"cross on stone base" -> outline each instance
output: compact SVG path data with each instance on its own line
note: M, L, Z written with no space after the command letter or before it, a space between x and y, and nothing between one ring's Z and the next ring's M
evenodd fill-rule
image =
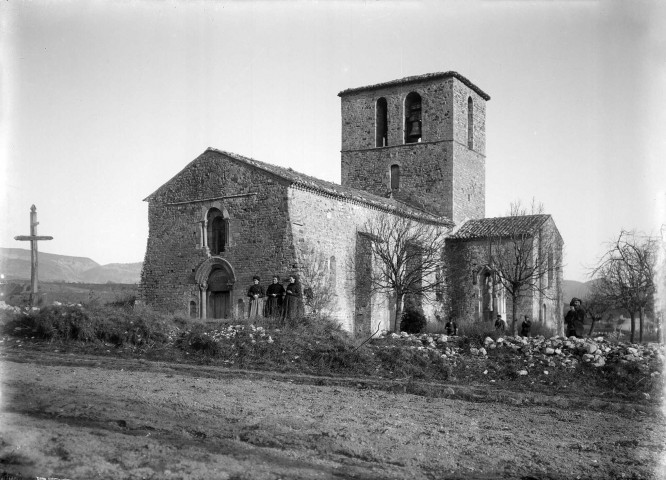
M35 307L38 297L38 253L37 242L43 240L52 240L53 236L37 236L37 226L39 223L37 220L37 214L35 205L32 205L30 211L30 235L26 235L14 236L15 240L22 241L31 241L31 283L30 304Z

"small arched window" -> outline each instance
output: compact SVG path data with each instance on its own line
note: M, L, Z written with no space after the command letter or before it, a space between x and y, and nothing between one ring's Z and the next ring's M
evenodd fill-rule
M198 313L197 302L193 300L191 300L189 304L189 314L190 318L198 318Z
M227 244L228 234L228 220L225 218L220 210L213 208L208 212L207 225L207 235L208 245L211 255L218 255L219 253L224 252Z
M413 143L420 142L422 138L422 105L421 96L415 92L410 92L405 99L405 123L404 127L405 137L405 143Z
M387 102L386 98L382 97L377 100L376 105L376 147L384 147L388 145L388 133L387 110Z
M391 175L391 190L399 190L400 186L400 166L396 164L391 166L390 177Z
M473 136L474 128L474 124L473 120L474 116L473 107L473 102L471 97L468 97L468 134L467 132L468 137L467 141L469 150L474 148Z

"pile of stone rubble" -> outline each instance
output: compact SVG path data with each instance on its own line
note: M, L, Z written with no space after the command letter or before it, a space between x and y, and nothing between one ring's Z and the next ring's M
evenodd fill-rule
M511 351L527 360L541 360L551 366L560 365L573 368L580 363L589 363L597 367L613 362L647 364L654 360L663 365L665 351L664 346L656 343L634 344L608 341L604 337L582 338L556 336L549 338L541 336L532 337L510 336L500 337L495 340L486 336L482 346L460 348L461 338L438 334L427 334L411 335L402 331L400 334L392 333L383 333L382 338L398 339L411 343L410 347L422 350L437 350L445 357L454 357L467 353L479 358L486 358L491 350L499 350Z
M15 313L21 313L21 308L16 306L12 306L7 304L3 301L0 301L0 311L10 312Z

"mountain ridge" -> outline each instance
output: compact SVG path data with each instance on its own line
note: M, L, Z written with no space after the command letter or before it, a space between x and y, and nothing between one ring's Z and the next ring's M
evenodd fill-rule
M122 263L118 262L102 265L87 257L73 256L39 252L39 277L41 281L54 282L85 283L139 283L142 266L142 262ZM30 249L0 247L0 273L4 274L7 279L30 280ZM573 280L563 280L563 301L568 304L571 297L585 298L589 292L590 281L584 282Z
M139 283L142 262L126 263L113 263L102 265L87 257L72 256L39 252L39 281L54 282L83 283ZM6 279L26 280L30 279L31 264L30 249L0 247L0 273L4 274Z

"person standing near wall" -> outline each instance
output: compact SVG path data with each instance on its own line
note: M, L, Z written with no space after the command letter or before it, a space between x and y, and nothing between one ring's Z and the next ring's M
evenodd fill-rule
M497 314L497 319L495 323L495 328L498 333L505 333L507 326L507 325L506 321L502 318L501 314Z
M261 277L255 276L253 278L253 285L250 286L248 290L247 295L249 298L248 314L248 318L254 319L260 316L263 312L264 292L263 287L259 286L260 278Z
M290 282L286 288L283 306L283 318L286 320L294 319L303 315L303 301L302 296L303 294L301 285L297 275L292 275L288 278Z
M273 276L272 283L266 290L266 301L265 316L269 318L280 318L281 314L282 302L285 291L284 287L279 282L278 276Z

